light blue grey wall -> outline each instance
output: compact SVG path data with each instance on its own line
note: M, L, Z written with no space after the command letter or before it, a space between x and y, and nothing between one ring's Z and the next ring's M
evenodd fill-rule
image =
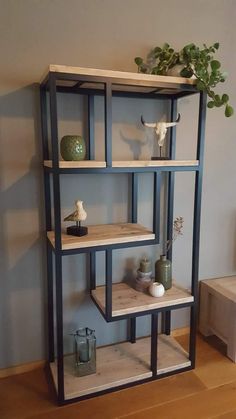
M232 104L236 106L235 89L235 35L236 5L234 0L163 1L147 0L83 0L0 0L0 49L1 55L0 78L1 99L0 106L0 129L1 151L0 155L1 219L0 368L45 358L45 251L43 239L44 227L38 90L34 83L38 82L49 63L129 71L137 71L132 58L137 55L145 55L151 47L168 41L177 49L190 42L205 43L221 42L219 57L230 74L224 89L230 93ZM226 120L221 109L207 112L206 147L201 231L200 278L213 277L235 273L236 234L236 196L235 192L236 164L235 117ZM127 216L127 200L128 188L126 175L108 177L92 175L62 179L63 194L62 199L63 216L69 212L75 198L79 195L84 199L89 216L88 223L125 220ZM65 306L65 332L69 332L81 322L95 327L100 344L111 341L116 337L123 340L126 328L125 323L106 325L92 305L78 292L85 286L86 276L82 257L70 256L65 262L64 270ZM137 102L128 99L124 106L118 98L114 103L114 154L117 159L132 157L129 140L147 140L146 133L138 123L141 111L152 118L165 115L168 111L159 103ZM174 276L188 286L190 269L189 260L191 252L192 208L190 203L193 193L191 174L176 175L175 214L185 216L185 235L175 244L174 259ZM179 103L183 121L177 130L178 158L193 158L193 136L196 132L196 99L186 98ZM76 119L82 113L80 102L74 97L69 97L64 102L59 97L60 135L81 130L83 126ZM145 252L155 260L158 249L148 248L115 253L114 281L120 280L125 274L126 257L136 266L138 258ZM145 174L140 180L140 222L150 226L151 188L151 177ZM101 158L101 147L99 143L103 135L101 112L102 106L100 98L96 102L97 158ZM103 262L101 253L98 262L99 281L103 280ZM180 326L186 323L186 315L176 317L175 325ZM151 150L147 144L141 148L143 158L147 158ZM149 322L144 319L139 326L139 332L146 332ZM77 316L77 304L80 299L82 304L81 317Z

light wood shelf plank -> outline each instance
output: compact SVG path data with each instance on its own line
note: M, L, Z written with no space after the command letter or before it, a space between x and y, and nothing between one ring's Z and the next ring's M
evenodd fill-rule
M60 160L59 163L59 168L84 168L105 168L106 166L106 162L104 161L87 160L79 161L68 161ZM44 166L47 167L52 168L52 160L45 160L44 162Z
M120 343L114 345L103 347L97 349L97 370L96 374L80 377L75 376L73 364L74 360L73 356L64 356L65 372L65 398L68 399L85 395L133 382L142 380L152 376L150 369L150 354L151 346L150 337L146 338L138 339L136 343L132 344L128 342ZM177 343L173 337L164 335L160 335L158 341L158 366L157 373L158 375L190 366L188 355L181 346ZM50 365L56 389L57 387L57 365L56 362Z
M188 353L184 350L182 346L171 336L163 335L159 335L158 339L157 368L157 375L163 374L177 370L181 368L189 367L191 364Z
M106 77L114 79L114 84L116 79L131 80L135 81L139 84L146 81L146 82L163 83L169 83L174 85L178 84L180 87L184 84L191 85L196 85L196 80L189 78L178 77L170 76L166 76L154 75L138 73L128 72L110 70L87 68L71 66L50 64L41 80L41 82L43 81L49 72L65 73L69 74L73 74L87 76L93 76L102 78Z
M142 160L135 160L131 161L113 161L112 163L112 167L114 168L137 167L164 167L171 166L175 167L182 166L198 166L199 162L198 160L146 160L148 161Z
M133 168L140 167L169 167L190 166L194 166L192 167L198 166L199 162L198 160L133 160L129 161L112 161L112 168L130 168L135 167ZM101 168L106 168L106 162L104 161L87 160L81 161L67 161L59 160L59 168L63 169L84 168L94 169ZM44 160L44 166L47 167L52 168L52 160Z
M117 244L122 243L135 242L149 240L155 240L155 235L151 231L141 225L134 223L119 223L121 224L116 224L94 225L88 226L88 234L85 236L79 237L68 235L62 232L62 250L75 249L98 246ZM48 231L47 234L48 238L53 246L55 246L55 235L54 231Z
M163 297L156 298L144 293L135 290L125 283L117 283L112 285L112 316L114 317L137 312L141 312L149 310L192 302L193 302L193 296L187 291L175 284L170 290L166 291ZM105 315L105 286L100 286L93 290L92 291L92 296Z

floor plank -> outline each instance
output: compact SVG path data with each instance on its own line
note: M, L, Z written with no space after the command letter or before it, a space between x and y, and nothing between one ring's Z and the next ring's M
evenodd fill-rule
M226 345L219 340L218 338L214 337L208 338L202 338L201 341L198 338L197 353L197 360L195 373L198 377L205 385L208 388L212 388L235 381L236 381L236 364L231 361L230 359L225 356L226 352Z
M77 419L79 414L81 418L87 418L90 416L94 419L111 419L131 413L135 410L143 409L144 407L148 408L151 405L156 404L160 405L174 399L181 398L197 392L202 392L205 388L205 387L192 371L182 374L180 374L175 376L166 378L162 380L142 385L136 386L132 388L109 394L65 407L49 412L36 416L37 419L54 419L58 418L63 419Z
M46 372L42 369L37 369L37 370L22 374L6 378L0 380L0 419L18 419L30 417L37 413L48 411L55 409L56 400L52 386L50 386L46 378Z
M215 419L236 419L236 365L225 357L225 347L217 338L203 339L200 335L197 340L197 361L195 370L117 392L62 407L57 406L54 393L46 378L45 370L41 369L8 378L0 379L0 419L83 419L87 418L96 419L134 418L183 419L204 419L208 418ZM179 343L187 350L188 346L188 336L176 336Z
M215 416L214 418L211 419L235 419L236 417L236 410L234 410L232 411L219 416Z
M136 411L129 415L124 415L119 417L130 419L145 419L149 418L174 419L181 419L185 418L198 419L208 419L220 414L231 412L235 408L236 402L236 382L201 392L188 397L152 407L141 411Z

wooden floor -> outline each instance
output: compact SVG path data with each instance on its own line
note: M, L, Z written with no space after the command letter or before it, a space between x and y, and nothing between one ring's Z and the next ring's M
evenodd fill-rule
M6 378L0 380L0 419L19 419L26 418L49 419L111 419L115 418L140 419L146 418L151 419L202 419L209 418L236 419L236 365L224 356L227 348L216 338L209 338L205 341L202 337L198 337L197 354L197 365L195 370L142 385L63 407L56 406L54 393L47 381L45 372L41 369L28 373ZM184 346L186 342L186 336L181 336L176 339Z

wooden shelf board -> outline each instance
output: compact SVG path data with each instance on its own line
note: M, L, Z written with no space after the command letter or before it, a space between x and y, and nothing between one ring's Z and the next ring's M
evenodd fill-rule
M165 292L164 297L156 298L144 293L135 290L125 283L117 283L112 285L112 317L118 316L155 309L191 302L193 301L193 296L187 291L181 288L174 284L171 289ZM93 290L92 291L92 296L105 315L105 286L100 286Z
M59 168L104 168L106 167L106 162L104 161L87 160L79 161L68 161L60 160L59 163ZM47 167L52 168L52 160L45 160L44 162L44 166Z
M112 161L112 168L126 168L135 167L133 168L140 167L168 167L191 166L198 166L199 162L198 160L133 160L129 161ZM81 161L67 161L59 160L59 168L63 169L84 168L94 169L101 168L106 168L106 162L104 161L87 160ZM52 168L52 160L44 160L44 166L47 167Z
M181 166L198 166L199 162L198 160L146 160L148 161L142 160L134 160L132 161L113 161L112 163L112 167L116 168L121 167L150 167L161 167L172 166L176 167Z
M152 75L148 74L137 73L118 71L98 69L78 67L61 65L57 65L51 64L46 71L41 81L43 81L48 73L51 72L63 73L80 75L87 76L92 76L104 78L108 77L114 79L114 84L116 81L116 79L122 80L132 80L138 82L136 83L142 85L142 82L154 82L154 88L157 83L169 83L174 85L178 84L180 86L184 84L191 85L196 85L196 80L188 78L168 76ZM61 80L60 83L61 86Z
M64 356L65 399L68 399L85 395L137 381L152 377L150 369L150 354L151 346L150 337L139 339L134 345L128 342L120 343L109 346L98 348L96 353L97 359L97 373L83 377L76 377L73 364L74 360L74 356ZM161 374L179 369L185 367L190 366L188 355L172 336L160 335L158 341L158 367L157 374ZM57 389L57 364L55 362L50 364L52 375Z
M98 246L109 245L123 243L142 241L149 240L155 240L155 235L151 231L141 225L133 223L121 223L119 224L114 224L96 225L88 226L88 233L86 236L78 237L69 235L62 233L62 250L75 249ZM54 231L47 232L48 238L54 247L55 245L55 235Z
M157 375L165 374L166 373L177 370L181 368L189 367L191 364L188 353L184 350L180 344L171 336L163 335L159 335L158 343L158 347L157 364L158 362L157 371Z

